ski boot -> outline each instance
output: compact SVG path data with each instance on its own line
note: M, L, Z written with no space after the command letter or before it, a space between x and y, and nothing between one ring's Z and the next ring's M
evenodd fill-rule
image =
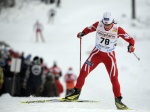
M71 101L79 100L78 99L80 95L81 91L82 90L75 88L74 89L73 93L72 93L68 95L64 98L63 99L63 100L68 101L70 100Z
M126 105L121 102L122 98L122 96L115 98L115 104L117 108L117 109L122 110L129 110L129 109Z

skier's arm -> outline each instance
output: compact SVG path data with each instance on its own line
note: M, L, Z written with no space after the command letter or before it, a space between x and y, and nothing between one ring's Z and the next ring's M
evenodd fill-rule
M121 27L118 27L118 36L122 38L126 41L133 46L134 46L135 42L133 38L126 33Z
M128 48L127 46L128 52L132 53L130 52L134 52L134 48L135 50L134 46L135 42L133 38L126 33L121 27L118 27L118 36L122 38L129 43Z
M99 22L98 22L94 23L94 24L90 26L85 28L82 32L86 33L85 34L85 35L92 32L96 31L96 29L98 25Z
M79 38L83 37L83 36L88 34L89 33L96 31L97 25L98 27L99 22L95 22L94 24L90 26L85 28L83 31L78 33L77 36Z

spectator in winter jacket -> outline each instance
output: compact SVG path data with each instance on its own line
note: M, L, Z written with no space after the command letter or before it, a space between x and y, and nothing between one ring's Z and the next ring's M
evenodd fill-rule
M1 94L2 88L4 80L4 76L3 69L0 65L0 96Z
M59 79L62 75L62 71L61 71L60 67L58 67L56 62L55 61L53 67L52 67L48 70L54 75L55 79L56 86L58 91L58 95L60 95L63 91L63 87Z
M76 78L77 78L75 74L74 75L72 67L70 67L64 77L65 82L66 86L66 95L68 95L73 92L75 84Z
M56 80L57 80L62 76L62 72L60 68L61 67L58 67L56 62L54 62L53 66L48 70L53 73Z
M30 60L31 56L31 54L29 54L29 56L28 54L26 58L24 58L23 62L22 60L21 69L19 75L20 73L20 96L26 96L26 89L24 87L24 80L26 76L26 72L28 68L32 65L32 61Z
M40 89L42 82L43 68L41 65L40 60L41 59L37 56L35 56L32 63L28 68L26 72L26 75L24 81L24 88L26 88L27 92L27 96L32 95L38 96L42 93L40 93Z
M58 97L58 92L56 87L55 78L53 74L49 71L46 75L46 80L44 84L42 95L45 97Z

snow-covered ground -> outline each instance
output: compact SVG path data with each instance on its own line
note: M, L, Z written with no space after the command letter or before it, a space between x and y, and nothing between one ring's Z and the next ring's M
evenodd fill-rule
M33 56L37 55L43 57L45 61L49 67L53 65L53 61L56 60L58 64L62 69L63 73L67 72L68 67L72 66L76 75L79 73L79 39L76 38L76 34L84 28L91 25L96 21L101 20L102 14L106 11L110 11L119 25L125 29L136 41L135 46L135 51L136 55L140 57L141 60L139 62L133 54L127 53L127 43L120 39L117 49L116 48L117 61L119 72L119 77L123 98L123 102L128 106L133 109L135 109L130 111L137 112L146 112L150 111L150 88L149 84L150 76L150 68L149 70L150 62L150 49L149 51L150 45L149 43L150 41L149 33L150 29L150 16L149 12L150 8L150 4L149 0L136 0L136 16L137 20L131 20L131 0L81 0L76 1L74 0L62 0L61 8L56 8L57 14L55 20L53 24L48 23L48 18L47 14L49 9L55 6L40 4L36 1L29 4L24 3L23 7L20 9L17 7L5 10L7 11L2 10L2 12L0 15L0 41L4 41L12 46L13 49L19 52L24 51L27 56L30 52ZM20 101L30 100L49 99L47 98L31 97L25 98L11 97L10 95L6 94L0 97L0 112L45 112L49 111L54 112L114 112L118 111L114 104L114 100L110 81L104 65L100 64L87 78L81 94L80 99L86 99L97 100L101 103L51 103L25 104L21 104ZM82 65L89 55L88 53L93 49L95 40L95 33L91 33L82 39ZM41 42L37 43L35 41L35 33L33 30L33 25L38 18L44 26L44 30L43 34L45 38L46 42L44 43ZM61 81L64 86L63 78L62 76ZM60 95L64 98L64 93Z

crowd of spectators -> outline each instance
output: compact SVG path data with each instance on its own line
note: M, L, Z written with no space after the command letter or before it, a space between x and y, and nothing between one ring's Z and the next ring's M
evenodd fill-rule
M24 52L20 53L13 51L15 50L9 49L9 50L5 48L0 48L0 95L5 94L3 93L8 93L13 96L29 96L31 95L36 96L55 97L60 96L60 95L64 90L64 89L59 79L62 75L62 71L61 71L60 67L58 67L56 62L54 62L52 67L48 68L44 63L44 59L41 57L37 56L33 56L30 54L29 53L26 57ZM12 59L17 59L21 60L20 69L20 71L19 72L11 71L12 61Z

